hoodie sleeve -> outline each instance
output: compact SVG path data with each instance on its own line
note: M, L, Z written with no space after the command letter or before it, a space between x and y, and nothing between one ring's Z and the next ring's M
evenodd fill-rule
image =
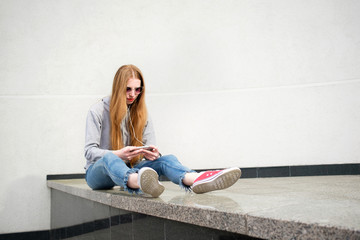
M85 157L87 160L88 164L94 163L95 162L101 158L107 153L111 151L110 150L104 149L100 149L101 134L103 121L102 119L103 109L103 103L100 109L98 104L96 107L90 109L88 113L86 121L85 140Z
M145 145L155 145L156 147L156 142L155 133L153 125L152 120L149 116L148 119L144 129L143 136L143 141Z

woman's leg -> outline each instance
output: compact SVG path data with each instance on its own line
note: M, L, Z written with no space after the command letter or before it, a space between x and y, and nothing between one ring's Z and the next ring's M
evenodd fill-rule
M175 156L171 155L167 155L153 161L146 160L141 162L136 166L137 168L148 167L152 168L160 175L164 175L170 179L174 183L179 185L187 190L191 190L196 193L203 193L227 188L233 185L241 176L241 171L238 167L212 171L207 171L198 173L184 166L179 162Z
M120 186L131 193L139 191L137 184L135 186L134 184L137 180L137 168L130 168L118 157L112 153L108 153L102 158L95 162L87 171L86 176L86 180L88 184L91 188L95 190L100 189L107 189L111 188L116 185ZM129 182L129 176L131 173L130 180Z
M201 174L197 172L189 172L187 173L186 173L182 181L185 185L190 186L192 186L194 182Z
M189 189L192 184L193 180L192 178L196 178L197 174L196 172L182 165L174 155L165 155L153 161L146 160L141 162L134 167L138 168L149 167L155 170L159 175L163 175L165 176L174 183L177 184L186 189Z

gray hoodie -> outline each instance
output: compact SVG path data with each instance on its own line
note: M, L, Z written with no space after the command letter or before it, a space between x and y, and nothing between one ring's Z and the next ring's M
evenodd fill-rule
M87 161L85 168L87 170L90 165L94 163L98 160L102 158L106 153L111 152L111 142L110 137L111 133L110 112L109 114L110 97L105 97L100 101L95 104L89 109L86 122L85 141L85 157ZM142 140L145 145L156 145L155 135L152 122L150 118L148 118L143 134L143 140ZM129 126L126 125L129 116L128 113L122 122L121 126L122 132L122 137L124 142L124 146L129 146L130 143Z

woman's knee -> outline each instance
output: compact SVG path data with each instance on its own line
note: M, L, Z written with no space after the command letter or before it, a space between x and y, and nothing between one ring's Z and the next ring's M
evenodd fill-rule
M156 160L159 161L160 161L172 163L180 163L176 156L174 155L165 155Z
M116 155L111 152L110 152L106 154L100 159L105 163L106 168L111 169L115 167L115 168L119 168L126 167L126 165L123 160Z
M106 175L102 164L99 164L99 162L97 162L89 168L86 174L85 178L87 183L90 188L94 190L105 189L110 189L115 186L114 182L110 179L110 177Z
M107 162L120 159L120 158L113 153L111 152L109 152L105 154L102 158L102 160Z

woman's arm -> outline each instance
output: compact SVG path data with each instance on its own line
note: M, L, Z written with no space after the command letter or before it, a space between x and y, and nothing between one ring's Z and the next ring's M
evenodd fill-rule
M144 153L144 157L149 160L155 160L161 156L161 155L157 147L156 148L156 143L155 132L153 126L152 120L149 116L145 127L143 135L143 141L145 145L152 147L152 151L143 149L142 152L143 155Z
M151 117L148 117L148 119L143 132L143 140L142 140L144 144L148 146L152 145L156 145L155 131L154 130L153 123Z
M100 145L102 125L102 110L97 106L95 106L95 108L89 110L86 121L85 140L85 157L89 162L93 163L104 156L107 153L111 151L107 149L100 149Z

